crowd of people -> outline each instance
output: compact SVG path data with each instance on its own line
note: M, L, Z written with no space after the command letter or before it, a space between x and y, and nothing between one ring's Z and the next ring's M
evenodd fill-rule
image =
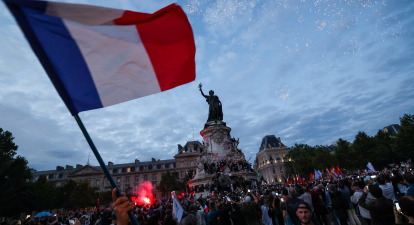
M204 170L209 174L214 174L220 172L224 172L227 166L230 172L254 172L254 171L251 164L246 160L242 160L236 161L234 160L230 161L222 160L215 163L204 163Z
M336 224L341 225L356 224L361 225L361 220L373 225L414 224L414 175L410 172L403 174L399 171L384 170L378 173L365 176L347 175L343 179L331 181L321 180L305 184L271 184L256 180L245 180L241 178L230 177L229 182L221 182L220 179L225 179L223 175L218 175L206 196L189 194L180 195L175 198L181 205L184 212L180 221L173 216L173 199L165 200L154 200L151 204L137 205L132 204L126 197L117 198L114 189L113 196L113 203L107 208L83 209L63 212L54 216L37 218L31 217L17 221L10 221L3 219L0 225L106 225L114 224L123 225L131 224L128 217L127 212L132 211L140 225L260 225L306 225L327 225Z

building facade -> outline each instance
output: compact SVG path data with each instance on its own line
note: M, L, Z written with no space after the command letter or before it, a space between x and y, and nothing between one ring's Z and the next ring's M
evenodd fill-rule
M287 158L288 148L282 143L280 137L276 138L275 135L268 135L263 138L259 151L256 155L256 159L254 165L255 171L261 174L261 175L267 182L272 183L272 182L279 183L283 182L286 175L285 173L284 162L291 160Z
M196 161L200 153L200 147L202 144L198 141L189 141L184 146L178 145L178 152L173 159L161 160L152 158L152 160L143 162L135 158L135 162L122 164L115 164L112 162L108 162L107 167L118 186L123 191L129 188L131 188L136 191L139 185L147 181L151 182L154 187L153 194L157 197L163 197L162 193L157 192L155 188L161 180L161 176L168 171L173 172L178 171L180 180L184 180L187 171L196 169ZM92 187L96 187L101 191L111 190L112 188L107 178L104 174L100 166L81 165L77 163L76 167L67 165L66 167L57 166L56 170L38 171L32 171L32 182L38 180L40 176L45 176L47 180L55 182L57 186L64 185L68 180L81 181L88 181Z

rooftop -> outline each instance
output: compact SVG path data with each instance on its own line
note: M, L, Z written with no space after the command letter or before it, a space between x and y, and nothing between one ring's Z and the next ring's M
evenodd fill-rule
M258 151L261 151L266 148L282 147L286 147L281 141L280 137L276 138L275 135L266 135L263 139L259 149L261 149Z

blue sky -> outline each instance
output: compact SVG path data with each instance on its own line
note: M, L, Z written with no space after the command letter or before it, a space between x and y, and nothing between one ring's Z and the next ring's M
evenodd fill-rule
M312 145L330 144L340 138L352 141L359 130L374 136L378 130L392 123L399 123L399 118L405 113L414 114L414 1L238 1L230 0L204 1L177 1L187 14L193 28L196 45L196 81L165 92L102 109L85 112L80 114L104 160L119 163L133 162L134 160L169 159L177 152L177 144L183 145L194 138L202 141L200 133L207 118L208 106L196 87L201 82L205 91L214 90L223 104L224 120L232 129L231 134L240 140L240 147L248 158L255 155L264 136L274 134L288 147L300 142ZM53 169L58 165L85 164L90 150L75 121L61 100L5 5L0 3L0 127L12 132L19 147L18 153L28 159L30 167L40 170ZM94 1L68 0L67 3L81 3L151 13L175 1ZM91 164L98 164L91 154Z

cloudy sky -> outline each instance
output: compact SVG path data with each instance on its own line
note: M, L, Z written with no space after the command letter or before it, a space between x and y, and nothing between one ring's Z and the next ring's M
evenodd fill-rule
M232 128L231 135L240 138L240 146L248 158L256 154L263 137L271 134L281 137L283 143L289 147L299 142L314 145L330 144L340 138L352 141L359 130L374 136L379 129L393 123L399 123L399 118L405 113L414 114L414 1L320 0L293 1L181 0L177 2L187 14L193 28L197 51L196 56L196 81L165 92L105 108L81 113L82 118L105 162L126 163L134 160L171 159L177 151L177 143L182 145L191 140L202 140L200 133L207 118L208 106L196 87L201 82L205 91L213 89L223 103L224 121ZM18 154L27 158L30 167L40 170L54 169L58 165L86 164L90 150L75 121L61 100L5 5L0 3L0 127L13 133L16 142L19 146ZM151 13L174 2L169 0L100 1L66 0L70 3L81 3ZM91 164L98 164L91 153Z

